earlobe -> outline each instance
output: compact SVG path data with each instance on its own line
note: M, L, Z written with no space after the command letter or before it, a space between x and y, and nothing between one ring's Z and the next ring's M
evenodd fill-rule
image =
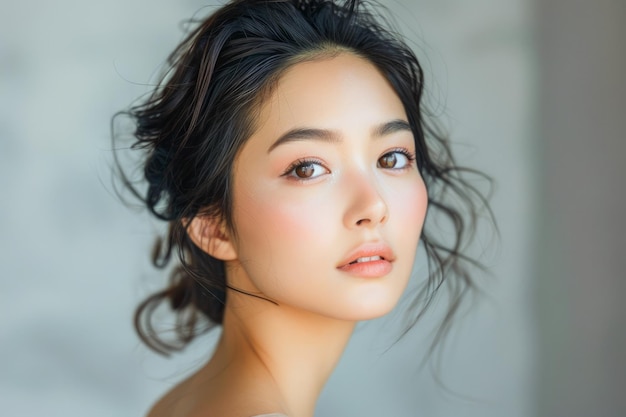
M190 221L187 228L188 235L195 245L208 254L217 259L228 261L236 259L236 253L228 232L222 222L213 217L203 216L197 216Z

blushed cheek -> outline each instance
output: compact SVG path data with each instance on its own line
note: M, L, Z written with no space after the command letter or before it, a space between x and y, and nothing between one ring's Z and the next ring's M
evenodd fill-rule
M240 261L246 273L241 282L248 282L253 287L245 287L254 291L258 291L274 299L289 303L297 301L307 304L309 299L316 299L314 294L326 294L323 285L311 285L321 276L325 276L332 267L332 253L328 253L329 244L333 241L332 231L337 228L329 225L329 217L321 213L318 205L309 201L299 201L276 194L258 194L252 199L241 200L241 204L246 204L250 215L240 218L242 224L238 231Z
M301 202L283 198L273 194L267 193L240 200L243 206L247 206L250 215L245 218L245 227L240 229L242 244L256 253L262 252L262 256L282 262L288 261L294 257L301 256L303 251L310 255L315 254L308 252L308 247L312 250L327 241L328 217L319 211L321 206L311 201Z
M403 224L406 238L412 238L416 243L419 238L423 224L427 208L428 198L425 186L421 180L414 187L401 194L396 202L399 215L402 219L401 223Z
M318 204L306 204L289 202L284 204L274 205L269 214L281 235L277 240L283 245L289 245L286 251L292 251L297 248L314 248L318 245L327 242L328 236L327 232L329 227L329 217L324 215Z

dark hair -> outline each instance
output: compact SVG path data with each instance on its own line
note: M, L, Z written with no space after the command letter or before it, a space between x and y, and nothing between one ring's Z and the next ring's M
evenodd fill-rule
M428 222L437 211L449 219L454 229L454 239L450 244L438 239L425 227L420 238L428 256L429 281L414 301L411 310L424 301L424 308L444 281L451 283L451 304L440 331L447 328L463 294L474 285L469 273L473 260L461 253L474 232L479 204L488 207L482 194L462 176L470 171L456 166L448 142L423 120L420 102L424 85L423 72L413 52L383 20L375 7L365 1L295 0L235 0L229 2L199 24L168 58L168 71L148 99L121 114L131 117L136 124L134 148L144 151L143 174L148 188L142 192L126 174L116 156L117 171L125 186L158 218L169 222L168 236L157 240L152 256L154 265L165 269L176 251L179 261L171 272L169 286L146 299L136 310L135 325L142 341L162 354L181 349L200 332L222 322L227 289L223 262L212 257L195 246L185 231L189 220L199 215L219 216L232 230L231 207L232 166L237 153L255 128L256 111L283 71L295 63L348 51L370 61L387 79L404 105L415 140L418 166L429 192ZM153 310L167 299L177 316L176 339L164 340L152 326ZM453 195L457 203L445 203L445 194ZM423 312L421 308L411 321L411 326Z

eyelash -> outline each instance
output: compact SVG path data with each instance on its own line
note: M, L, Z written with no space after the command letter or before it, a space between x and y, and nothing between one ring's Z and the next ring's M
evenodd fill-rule
M315 164L322 167L328 171L321 160L313 158L303 158L295 161L285 170L281 176L286 177L290 177L290 179L300 182L307 182L318 177L310 178L302 178L291 175L297 168ZM394 153L398 153L404 155L408 161L405 167L397 168L387 168L390 170L406 170L413 166L416 159L416 155L405 148L394 148L381 155L379 159Z

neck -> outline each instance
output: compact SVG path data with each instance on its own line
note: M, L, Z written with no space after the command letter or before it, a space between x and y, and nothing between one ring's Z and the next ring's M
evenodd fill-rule
M232 294L225 311L222 336L211 363L224 369L230 365L239 378L247 378L255 381L256 386L273 387L272 392L263 394L274 398L281 410L291 417L312 417L318 397L345 349L354 328L354 322L336 320L282 305L277 306L268 301L256 299L251 300L249 296Z

